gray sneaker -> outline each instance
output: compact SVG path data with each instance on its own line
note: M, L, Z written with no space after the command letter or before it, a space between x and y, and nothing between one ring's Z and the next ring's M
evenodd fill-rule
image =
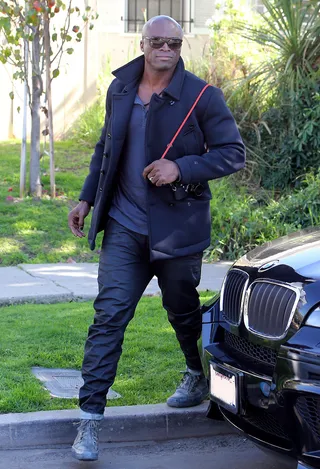
M93 461L98 459L98 455L99 451L98 446L98 436L100 428L101 420L87 420L81 419L80 422L77 436L72 447L72 453L73 457L79 460L88 461Z
M189 407L198 405L202 403L209 395L209 391L206 376L205 378L204 374L198 375L191 374L189 371L186 371L182 380L180 384L177 388L175 393L167 399L167 405L171 407Z

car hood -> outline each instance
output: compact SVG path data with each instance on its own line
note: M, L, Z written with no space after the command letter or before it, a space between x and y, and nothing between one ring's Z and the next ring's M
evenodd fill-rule
M245 270L252 270L259 272L260 276L265 276L278 277L282 269L284 276L290 281L315 281L320 280L320 228L309 228L311 229L302 230L266 243L249 252L238 260L233 267L245 267ZM288 279L288 269L291 270L294 278Z

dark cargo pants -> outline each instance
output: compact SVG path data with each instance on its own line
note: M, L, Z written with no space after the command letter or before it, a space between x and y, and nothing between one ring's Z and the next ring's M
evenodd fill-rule
M106 402L106 395L115 378L118 363L121 353L125 330L133 316L138 302L152 277L156 274L162 294L163 307L167 310L169 320L174 329L189 368L201 371L201 363L197 345L201 332L201 320L199 296L196 289L200 281L202 258L202 253L179 258L150 262L149 255L148 237L131 231L110 218L105 232L100 259L98 276L99 292L94 304L95 312L94 323L90 326L86 343L82 371L84 384L80 390L79 399L81 411L96 414L103 414Z

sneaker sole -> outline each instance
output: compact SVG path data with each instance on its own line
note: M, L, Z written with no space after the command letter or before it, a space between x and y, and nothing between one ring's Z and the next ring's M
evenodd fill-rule
M72 447L72 455L75 459L85 461L96 461L98 458L98 453L87 452L79 453Z
M172 401L174 402L169 401L169 403L167 400L167 404L169 407L178 408L185 408L197 406L201 404L206 398L200 401L196 401L185 403L187 402Z
M183 398L180 399L173 396L169 397L166 402L169 407L178 407L176 408L193 407L202 404L203 402L209 398L209 392L206 392L199 398L192 400L187 401L183 401Z

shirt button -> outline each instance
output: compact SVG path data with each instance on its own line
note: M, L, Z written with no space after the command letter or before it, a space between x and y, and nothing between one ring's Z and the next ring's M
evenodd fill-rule
M100 172L101 175L104 175L105 173L104 169L103 171L102 169Z
M103 157L106 158L108 157L108 154L107 153L103 153Z
M174 206L174 203L169 203L169 206L172 207Z
M188 206L191 206L191 202L188 202Z
M109 140L110 138L111 140L111 134L109 132L107 136Z
M100 186L99 191L102 192L103 190L102 186L101 188Z

